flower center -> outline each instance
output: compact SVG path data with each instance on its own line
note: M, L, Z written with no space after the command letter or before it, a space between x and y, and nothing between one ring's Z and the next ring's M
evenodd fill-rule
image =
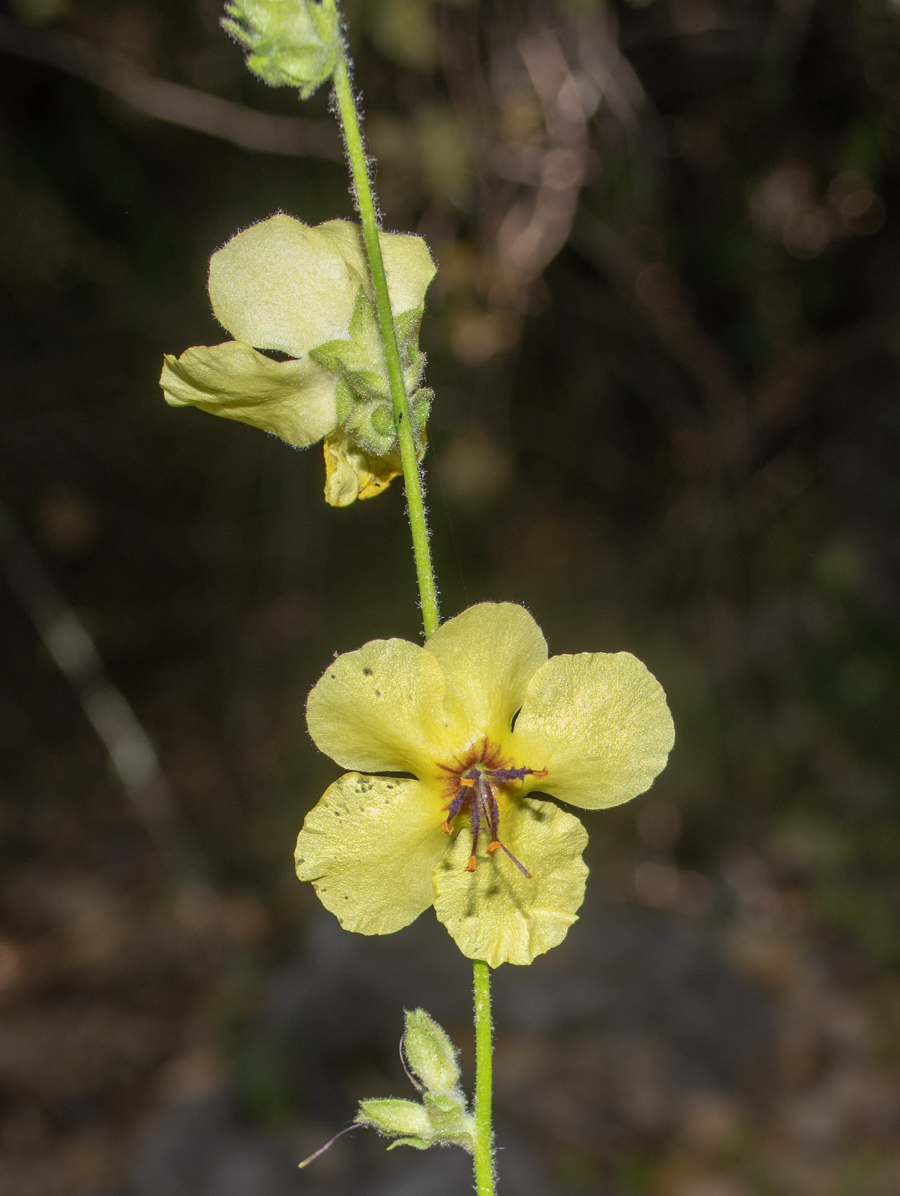
M526 767L511 767L501 759L499 750L493 749L485 739L475 759L471 758L455 768L444 765L439 766L450 774L449 781L450 800L445 808L446 816L440 827L445 834L451 834L453 820L464 810L468 812L473 846L465 869L474 873L477 863L476 855L479 836L483 834L490 836L486 851L492 856L497 850L502 850L528 879L532 874L509 850L499 839L499 810L494 790L523 780L530 775L541 779L547 775L547 769L536 770Z

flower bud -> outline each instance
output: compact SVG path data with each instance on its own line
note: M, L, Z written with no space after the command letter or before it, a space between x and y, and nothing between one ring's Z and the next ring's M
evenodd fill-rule
M432 1128L429 1116L423 1105L417 1102L401 1099L367 1099L360 1102L359 1111L355 1120L359 1123L373 1126L380 1132L390 1136L402 1135L416 1138L427 1139L432 1136Z
M271 86L298 86L302 98L307 98L332 75L340 42L338 18L333 0L232 0L226 6L227 15L222 21L223 28L248 52L246 60L248 68Z
M428 1093L452 1093L460 1082L460 1072L457 1060L457 1049L441 1026L422 1008L406 1012L406 1026L403 1044L404 1053L410 1068L418 1076Z

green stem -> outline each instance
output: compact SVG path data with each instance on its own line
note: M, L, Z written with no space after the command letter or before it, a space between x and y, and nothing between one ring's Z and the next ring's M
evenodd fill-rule
M380 244L378 218L367 165L359 115L348 72L346 55L342 46L334 71L335 98L346 146L376 301L376 308L384 348L404 478L424 629L427 640L438 628L440 619L420 472ZM492 1112L492 1040L490 970L485 961L474 961L475 1028L476 1032L475 1137L474 1162L477 1196L494 1196Z
M440 619L420 472L390 301L379 236L379 226L369 175L359 116L349 77L346 56L342 46L336 62L333 79L339 117L343 132L375 295L377 315L384 347L406 492L423 623L426 640L438 629Z
M474 1109L475 1135L474 1164L477 1196L494 1196L493 1138L492 1125L492 1038L490 969L486 962L476 959L473 964L476 1050L476 1076Z

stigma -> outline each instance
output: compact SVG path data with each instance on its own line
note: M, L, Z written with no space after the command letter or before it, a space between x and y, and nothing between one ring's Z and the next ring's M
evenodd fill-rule
M451 834L453 820L464 810L468 812L473 845L465 870L472 872L476 871L478 839L483 834L488 837L486 851L491 858L498 851L504 852L524 876L530 879L532 874L509 850L499 838L500 815L495 792L497 786L503 787L523 780L527 775L542 778L547 775L546 769L536 770L530 768L486 767L487 764L500 764L496 753L489 753L487 741L481 749L481 763L473 763L463 771L440 766L453 774L453 791L440 829L447 834Z

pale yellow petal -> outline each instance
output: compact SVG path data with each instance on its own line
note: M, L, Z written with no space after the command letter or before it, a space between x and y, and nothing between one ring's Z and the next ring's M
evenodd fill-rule
M647 790L664 767L674 741L674 727L661 685L642 663L629 653L554 656L535 673L528 687L513 738L515 755L530 767L548 769L547 779L525 782L567 802L590 810L618 805Z
M349 267L328 234L281 213L240 232L215 254L210 261L209 292L216 317L235 338L260 348L279 350L298 358L312 347L347 336L362 278Z
M477 867L473 873L465 869L471 850L471 832L464 826L434 872L435 912L463 953L470 958L486 960L493 968L504 962L525 964L562 942L583 901L587 869L581 857L588 836L578 819L548 802L525 798L501 801L500 836L507 847L533 874L529 880L501 850L488 857L483 835L480 839Z
M307 704L307 720L310 733L319 748L343 767L368 772L383 771L410 772L420 777L435 775L435 762L447 756L453 729L443 710L444 678L437 660L417 645L400 639L371 641L356 651L339 656L311 691Z
M440 829L441 811L436 791L416 781L347 773L332 785L306 818L298 838L295 856L298 879L312 882L323 905L336 915L344 929L368 935L392 933L409 924L433 903L432 875L450 842Z
M249 424L273 433L295 447L305 447L320 439L334 428L337 419L334 377L311 360L275 362L242 342L233 341L215 346L190 348L178 358L166 355L160 382L167 402L173 406L193 406L210 413Z
M547 659L547 646L539 627L523 606L510 603L483 603L472 607L444 623L426 644L425 650L437 658L446 677L448 701L458 704L468 725L469 740L484 736L496 741L508 737L512 718L522 704L529 680Z
M385 458L367 452L358 446L347 433L338 430L324 440L324 451L326 471L325 499L330 506L345 507L358 500L364 500L375 496L383 491L393 479L403 473L398 453Z
M381 233L380 238L393 315L424 307L426 290L436 273L437 268L423 238L415 235Z
M379 233L379 237L388 285L392 311L395 316L424 306L425 293L437 270L435 263L423 238L412 234ZM372 298L370 277L361 228L357 224L341 220L333 220L318 226L322 233L328 235L339 249L351 271L364 280L367 293Z

